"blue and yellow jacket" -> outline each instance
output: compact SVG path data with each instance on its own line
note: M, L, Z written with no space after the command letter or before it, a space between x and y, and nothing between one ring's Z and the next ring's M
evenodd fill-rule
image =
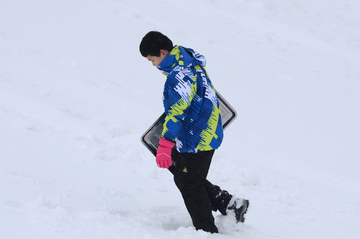
M191 49L180 46L175 46L172 50L163 60L158 67L167 77L164 88L163 100L166 116L163 126L162 138L176 143L177 150L181 153L196 153L199 151L207 151L217 149L221 144L223 137L223 132L219 104L214 88L204 67L206 63L204 56Z

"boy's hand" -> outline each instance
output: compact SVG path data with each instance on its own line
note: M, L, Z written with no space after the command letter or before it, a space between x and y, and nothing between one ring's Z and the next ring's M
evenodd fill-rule
M172 142L164 139L162 138L160 138L159 142L159 146L157 150L156 161L158 167L163 168L169 168L172 164L171 152L173 147L174 147L175 143Z

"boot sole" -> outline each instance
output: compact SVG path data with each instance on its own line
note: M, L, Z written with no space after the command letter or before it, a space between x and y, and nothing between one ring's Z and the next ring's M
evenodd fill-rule
M245 200L245 198L243 201L242 210L240 214L240 218L239 218L238 222L242 222L242 224L245 220L245 217L244 216L246 213L248 209L250 202L249 204L249 200Z

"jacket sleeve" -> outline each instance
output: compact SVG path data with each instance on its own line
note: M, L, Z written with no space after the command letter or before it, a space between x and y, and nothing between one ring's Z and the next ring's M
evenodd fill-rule
M170 141L175 142L184 120L187 115L188 110L187 110L190 105L192 100L196 93L196 82L192 81L189 77L180 72L176 74L170 74L167 78L164 89L163 101L166 115L164 124L163 125L162 138Z

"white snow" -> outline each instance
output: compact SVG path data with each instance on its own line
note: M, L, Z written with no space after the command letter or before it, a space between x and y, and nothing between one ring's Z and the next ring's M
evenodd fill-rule
M0 5L0 239L49 238L83 239L102 238L157 238L208 238L295 239L299 238L354 239L360 236L360 19L360 2L355 0L226 0L169 1L71 0L1 0ZM158 30L170 37L174 43L195 49L207 58L207 69L216 88L238 112L238 119L226 130L224 144L215 154L209 175L210 180L237 196L249 198L251 203L245 224L235 224L233 215L221 216L218 212L214 214L220 233L216 235L194 230L180 194L174 184L170 173L156 166L154 156L140 143L140 136L162 112L162 93L165 77L144 58L140 55L138 47L142 37L150 30Z

